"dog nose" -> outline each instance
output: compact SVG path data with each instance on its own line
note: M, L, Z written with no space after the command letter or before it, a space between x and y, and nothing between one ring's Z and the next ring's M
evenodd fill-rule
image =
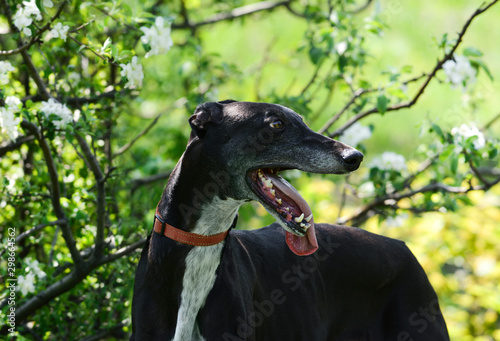
M364 157L362 153L354 149L350 149L343 152L342 155L343 160L350 170L355 170L358 168Z

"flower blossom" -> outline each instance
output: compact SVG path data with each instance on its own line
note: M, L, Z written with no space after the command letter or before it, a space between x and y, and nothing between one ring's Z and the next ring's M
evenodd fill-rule
M67 35L69 28L70 27L66 25L64 26L59 22L54 26L50 32L52 38L60 38L64 40L62 41L66 41Z
M407 169L406 162L404 156L398 154L393 152L384 152L379 156L373 159L370 165L371 168L376 168L387 171L391 170L398 171L402 171Z
M48 119L51 114L56 115L57 119L53 121L54 126L59 129L63 128L73 120L73 115L71 111L65 105L58 103L55 99L51 98L47 101L42 101L40 109L45 115Z
M25 14L27 16L35 16L38 21L42 20L41 12L40 11L37 6L35 2L35 0L30 0L29 2L27 1L23 1Z
M146 58L155 55L166 54L173 45L173 42L171 38L171 30L170 23L165 21L163 17L156 17L154 25L150 28L146 27L142 27L140 28L145 34L141 37L141 41L145 44L150 44L151 50L146 54Z
M451 130L451 134L453 135L456 142L464 142L471 137L475 136L478 138L473 141L474 149L480 149L484 148L486 144L486 140L483 133L474 125L470 126L470 128L467 124L463 124L459 127L455 127Z
M138 58L134 55L131 62L127 64L120 64L121 69L122 67L121 75L127 78L128 82L125 84L125 88L134 88L142 86L142 83L144 76L142 65L138 62Z
M32 262L31 258L27 258L26 260L28 271L34 273L37 277L41 279L45 277L46 277L46 273L40 269L38 260L33 260Z
M372 133L368 126L362 126L359 122L355 122L354 124L344 131L340 138L340 141L346 144L354 147L358 145L362 141L371 137Z
M452 88L453 87L461 86L463 91L466 91L467 86L471 85L475 82L476 78L476 73L475 69L471 66L470 62L467 57L463 56L458 56L453 58L456 60L449 60L445 62L442 66L448 81L452 84Z
M397 215L394 217L390 217L392 216L387 217L385 222L388 227L399 227L403 226L405 221L409 218L408 214L404 213L402 214Z
M44 0L43 3L44 7L51 8L53 7L53 2L50 0Z
M20 275L18 278L18 283L17 290L21 292L23 296L25 296L29 293L33 293L35 290L34 284L35 280L35 274L31 272L29 272L26 276Z
M7 61L0 61L0 84L7 84L8 82L8 77L7 73L10 72L15 71L15 68Z
M16 139L19 135L18 126L20 122L20 117L15 117L15 113L19 112L19 106L23 103L16 97L12 96L8 96L5 100L5 107L0 107L0 128L3 133L8 135L11 140Z
M28 26L32 24L33 20L32 15L38 21L42 19L42 15L35 2L35 0L28 1L23 1L24 7L21 7L16 13L13 18L14 25L22 32L27 36L31 36L32 34L31 30Z

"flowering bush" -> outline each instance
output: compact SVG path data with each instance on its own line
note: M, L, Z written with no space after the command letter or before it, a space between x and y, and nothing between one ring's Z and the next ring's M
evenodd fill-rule
M493 73L483 59L496 53L463 46L469 33L497 1L482 4L450 32L437 39L433 54L420 64L411 58L433 39L411 46L412 51L401 50L389 68L378 58L391 22L401 14L412 11L406 3L341 1L183 1L175 2L30 0L26 1L0 0L0 211L0 232L15 229L16 324L14 335L19 339L73 340L84 339L126 339L130 331L130 309L134 273L141 248L150 229L153 210L172 168L184 150L189 135L187 119L198 103L229 98L280 103L297 110L314 130L361 149L367 158L359 171L347 177L310 176L288 173L289 179L308 199L318 221L324 220L357 226L406 241L422 263L439 295L453 340L500 339L498 291L500 276L498 243L499 141L494 131L498 116L481 125L488 102L494 102ZM271 221L259 206L246 205L240 210L239 228L257 228ZM439 103L447 96L462 96L448 112L423 107L422 97ZM1 335L9 335L9 326L2 325L9 308L6 289L0 285ZM5 287L10 275L3 256L0 276ZM397 125L398 117L404 115L404 122ZM422 135L413 134L417 124Z

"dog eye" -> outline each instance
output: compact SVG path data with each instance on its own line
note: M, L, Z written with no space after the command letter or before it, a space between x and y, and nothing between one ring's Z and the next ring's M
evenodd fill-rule
M270 126L275 129L280 129L284 127L282 126L284 126L282 121L281 120L277 120L270 123Z

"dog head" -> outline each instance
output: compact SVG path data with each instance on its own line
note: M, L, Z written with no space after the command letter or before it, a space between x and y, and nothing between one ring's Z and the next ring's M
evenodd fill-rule
M283 170L296 169L307 172L326 174L347 174L357 169L364 158L356 149L312 131L304 122L302 117L289 108L275 104L229 101L205 103L199 106L189 120L192 130L189 144L198 145L199 153L214 172L220 172L228 176L227 184L221 190L220 195L238 200L258 200L287 232L287 242L291 250L297 254L304 255L313 253L317 248L312 211L307 203L293 187L277 173Z

